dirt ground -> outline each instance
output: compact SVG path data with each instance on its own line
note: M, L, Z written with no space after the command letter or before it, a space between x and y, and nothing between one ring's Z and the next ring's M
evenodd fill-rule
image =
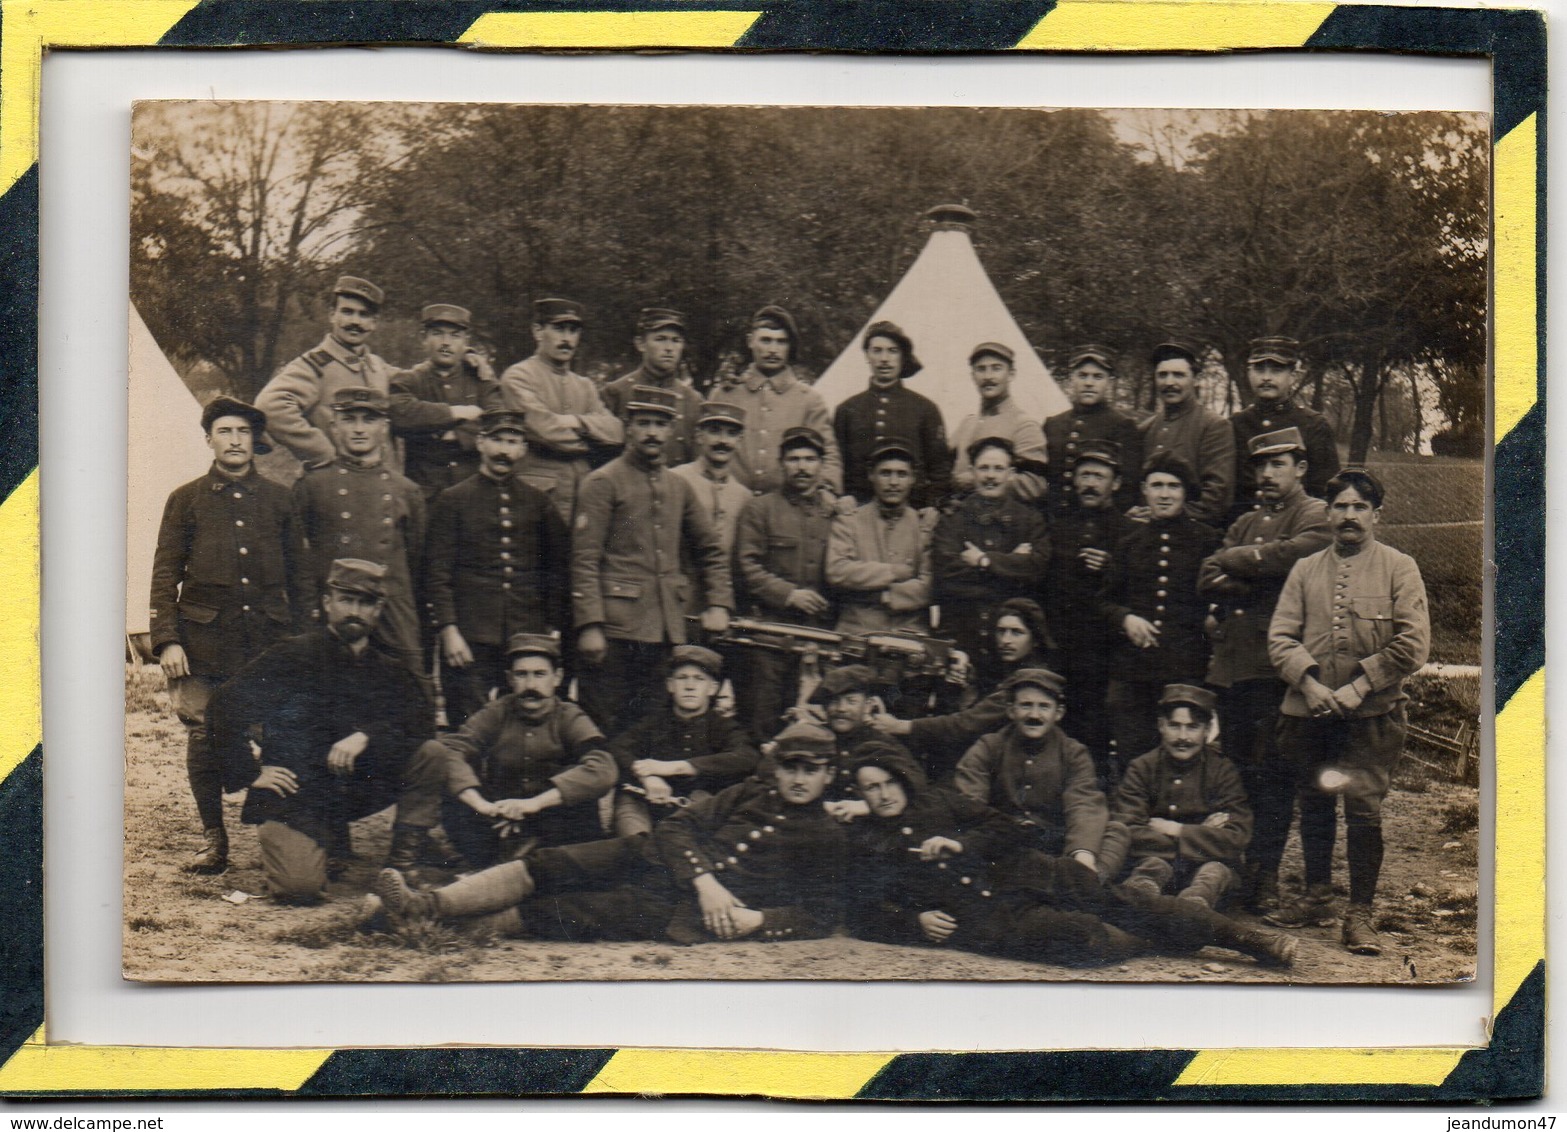
M254 828L240 825L237 802L225 803L232 844L230 869L218 877L198 877L180 871L202 842L185 779L183 729L169 711L160 673L149 668L127 676L123 969L127 979L157 982L476 981L729 979L978 980L1169 982L1442 983L1474 977L1476 947L1478 803L1474 787L1402 776L1384 807L1388 851L1377 905L1385 953L1375 958L1348 955L1338 944L1336 929L1303 929L1297 964L1287 971L1265 969L1216 947L1185 957L1141 957L1121 966L1086 971L936 949L892 947L842 937L786 943L734 942L687 947L660 943L573 944L506 939L474 939L439 925L397 932L362 928L364 895L386 851L391 820L386 812L354 824L356 858L321 906L304 908L272 904L265 892ZM1287 890L1300 885L1299 844L1292 839L1282 870ZM1345 871L1341 836L1334 873L1343 896Z

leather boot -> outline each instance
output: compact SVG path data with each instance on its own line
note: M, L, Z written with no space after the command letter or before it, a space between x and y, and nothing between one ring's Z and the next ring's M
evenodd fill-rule
M1304 895L1265 917L1266 922L1277 926L1293 928L1307 926L1331 926L1337 921L1336 902L1333 887L1329 884L1311 884Z
M382 901L382 907L391 923L395 926L431 921L436 918L436 903L431 894L415 890L408 886L402 874L394 868L382 869L373 884L373 892Z
M1288 967L1293 964L1299 942L1291 935L1260 928L1248 928L1221 916L1223 923L1216 929L1214 942L1218 945L1237 951L1254 959L1260 964L1267 966Z
M482 915L515 907L534 893L535 883L526 864L521 861L514 861L492 867L456 880L433 893L438 913L444 918L461 918Z
M184 871L195 874L208 875L220 874L227 870L229 842L224 827L214 827L204 830L205 847L195 855L193 859L184 866Z
M1357 954L1374 956L1382 954L1379 936L1373 924L1371 906L1362 904L1350 904L1345 915L1342 930L1342 942L1348 951Z
M1279 909L1280 895L1277 870L1259 869L1253 877L1245 908L1256 915L1265 915Z
M1188 885L1177 894L1178 898L1199 903L1210 909L1216 909L1229 887L1231 875L1227 867L1222 863L1209 861L1199 867Z
M420 862L421 853L428 839L428 831L421 827L410 826L399 823L394 825L391 845L386 862L387 868L407 873L417 867Z

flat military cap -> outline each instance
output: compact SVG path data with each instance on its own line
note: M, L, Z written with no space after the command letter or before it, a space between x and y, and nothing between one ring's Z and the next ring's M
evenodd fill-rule
M1169 684L1164 686L1158 702L1159 707L1183 705L1200 709L1211 715L1216 714L1217 702L1216 694L1206 689L1186 684Z
M1047 668L1021 668L1009 675L1001 684L999 690L1009 693L1018 688L1028 686L1041 688L1057 699L1061 697L1064 687L1064 678Z
M558 663L561 659L560 642L556 638L545 634L517 633L510 636L507 642L506 653L507 660L520 655L539 655L547 657Z
M1188 496L1193 498L1200 490L1200 480L1189 462L1171 450L1166 449L1155 453L1146 460L1141 471L1141 477L1144 482L1151 475L1161 473L1171 475L1180 480Z
M389 415L389 400L387 394L370 386L349 386L341 389L336 393L329 407L334 412L345 412L354 410L371 412L384 416Z
M702 669L715 680L722 680L723 663L720 654L711 649L699 645L684 644L673 647L669 660L669 669L671 673L683 665L694 665Z
M388 573L387 567L381 564L361 559L335 559L331 564L326 581L326 587L341 592L358 594L379 599L385 596L386 590L385 580Z
M1122 465L1120 444L1116 441L1101 439L1084 440L1080 445L1075 464L1079 465L1085 462L1096 462L1104 464L1119 471Z
M902 352L902 366L899 377L905 381L919 372L923 367L915 355L912 341L902 328L889 321L883 320L874 323L866 328L863 338L864 348L868 349L873 338L880 337L888 339L896 343Z
M641 310L638 315L636 330L637 334L646 334L657 330L672 327L683 332L687 329L685 314L671 308L649 307Z
M724 402L706 401L701 404L698 419L698 425L713 422L726 422L744 428L746 423L746 412L744 408Z
M570 299L555 297L548 297L535 300L532 305L534 323L542 325L565 323L582 323L584 319L584 309L582 304Z
M1110 348L1102 345L1090 343L1075 347L1068 355L1067 364L1068 371L1086 362L1094 362L1114 374L1118 361L1118 354Z
M674 391L651 386L634 385L630 397L624 406L624 414L629 415L638 412L647 412L663 414L673 418L679 417L678 399Z
M869 464L872 469L881 461L888 458L904 458L912 464L918 465L919 461L915 446L910 441L895 437L888 437L881 440L872 448L869 459Z
M345 275L337 279L333 289L334 295L344 295L359 298L378 308L384 304L384 293L381 288L366 280L356 277Z
M817 724L804 722L789 724L775 739L774 761L778 763L801 762L823 765L834 762L837 754L835 738L831 732Z
M472 321L471 312L465 308L456 305L439 303L425 306L421 313L421 321L424 326L441 323L448 324L464 330L469 329Z
M849 665L836 668L826 673L810 698L812 703L823 703L837 696L852 692L869 692L877 685L876 671L868 665Z
M1154 363L1174 357L1182 357L1189 361L1195 370L1202 350L1201 344L1184 337L1176 336L1165 339L1154 346L1152 353Z
M1299 428L1291 427L1259 434L1251 438L1248 444L1248 456L1252 459L1267 457L1293 451L1305 452L1307 448Z
M797 325L793 315L786 309L775 304L768 304L758 309L749 321L752 328L765 325L773 325L785 331L792 345L798 342L799 335Z
M851 773L856 775L860 769L868 767L878 768L900 780L908 792L915 793L926 788L928 781L924 771L902 746L882 739L869 739L853 748L849 753Z
M781 454L795 447L806 446L813 447L819 454L825 456L827 451L826 442L817 430L804 426L797 426L786 430L783 434L779 448Z
M236 416L246 420L251 425L253 436L253 452L259 456L271 452L271 447L261 439L266 425L266 417L263 411L250 404L226 395L216 397L204 407L201 418L201 425L204 432L210 434L213 424L222 417Z
M1248 364L1253 364L1263 361L1273 361L1285 366L1294 366L1298 360L1300 345L1297 340L1287 337L1277 336L1273 337L1262 337L1252 340L1249 345Z
M507 430L525 433L526 413L521 411L505 409L488 409L481 414L478 424L478 430L481 435L488 435Z
M1010 364L1015 363L1016 353L1009 347L999 342L983 342L976 346L970 353L968 360L971 366L979 358L986 355L995 356Z

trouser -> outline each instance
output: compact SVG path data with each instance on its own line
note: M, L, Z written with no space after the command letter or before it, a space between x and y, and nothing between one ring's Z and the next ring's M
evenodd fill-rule
M186 766L189 784L203 829L221 829L224 825L222 806L222 769L211 742L206 719L207 707L213 692L227 678L211 676L192 675L168 680L171 705L186 730L187 743Z
M609 638L604 659L597 665L582 661L578 675L578 703L607 735L616 735L661 705L667 698L665 686L666 662L672 645L662 642L646 642Z
M1243 680L1218 692L1222 748L1239 772L1254 814L1253 835L1246 854L1248 864L1257 873L1277 873L1288 838L1303 764L1278 743L1279 710L1287 689L1284 683L1276 679Z
M344 824L396 804L395 824L428 830L437 824L446 777L446 760L426 743L409 755L399 768L383 768L369 749L356 762L353 776L304 784L287 802L282 819L262 821L259 832L265 876L273 896L286 901L315 901L327 882L327 855L336 831Z
M1093 849L1096 859L1095 873L1105 882L1114 881L1124 866L1131 842L1131 831L1121 820L1109 819L1099 846ZM1031 832L1030 851L1051 859L1069 859L1062 856L1065 849L1065 832L1062 827L1039 824L1025 820L1024 825Z
M492 691L499 689L501 695L508 691L506 658L502 646L478 644L470 640L468 646L474 661L462 668L454 668L446 663L443 656L441 667L441 685L444 696L448 725L455 729L490 700Z
M711 796L707 791L695 790L688 795L673 795L668 804L652 804L645 797L622 788L616 791L612 808L611 830L616 837L632 837L649 834L657 823L677 812L685 806Z
M428 702L434 705L435 693L430 674L425 663L422 645L421 620L410 589L406 582L395 582L388 587L381 616L371 636L372 644L382 653L414 674Z
M604 837L597 799L572 805L552 807L529 817L517 833L506 837L500 835L491 819L483 818L465 804L448 795L441 801L441 822L453 844L467 861L478 867L484 867L513 858L518 849L530 841L547 846L596 841ZM485 789L486 796L496 801L495 791Z
M1407 724L1402 705L1382 715L1342 719L1281 716L1277 727L1279 750L1303 768L1299 795L1302 847L1307 885L1331 883L1332 852L1336 837L1338 796L1343 795L1351 903L1369 905L1373 901L1384 853L1380 811L1406 738ZM1322 775L1335 770L1338 783L1324 783Z
M1109 729L1106 718L1106 702L1109 680L1109 643L1098 633L1072 635L1079 626L1067 625L1062 657L1066 710L1060 724L1062 730L1088 748L1094 760L1101 788L1108 788L1114 780L1109 760Z
M1153 892L1172 893L1187 899L1199 899L1210 908L1216 908L1237 879L1233 870L1223 863L1215 861L1200 862L1177 858L1172 861L1157 857L1145 857L1135 863L1126 883L1151 883Z

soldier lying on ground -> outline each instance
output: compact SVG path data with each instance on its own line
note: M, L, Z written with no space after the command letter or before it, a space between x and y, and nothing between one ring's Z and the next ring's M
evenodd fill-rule
M1181 955L1213 944L1279 967L1292 964L1297 944L1289 935L1244 927L1194 901L1156 895L1128 886L1102 885L1092 869L1074 860L1048 856L1028 847L1029 838L1017 822L987 806L940 787L929 787L914 760L876 740L861 748L853 763L855 781L871 812L849 826L851 860L856 862L846 895L846 923L858 938L897 944L931 943L1039 962L1086 966L1117 962L1148 950Z
M670 940L681 943L752 937L771 941L825 937L839 922L845 834L819 803L834 770L833 741L823 729L800 727L779 748L770 782L752 778L681 810L656 826L651 836L550 849L470 875L429 893L412 890L396 870L383 870L374 889L394 925L433 919L465 922L500 932L568 940Z

